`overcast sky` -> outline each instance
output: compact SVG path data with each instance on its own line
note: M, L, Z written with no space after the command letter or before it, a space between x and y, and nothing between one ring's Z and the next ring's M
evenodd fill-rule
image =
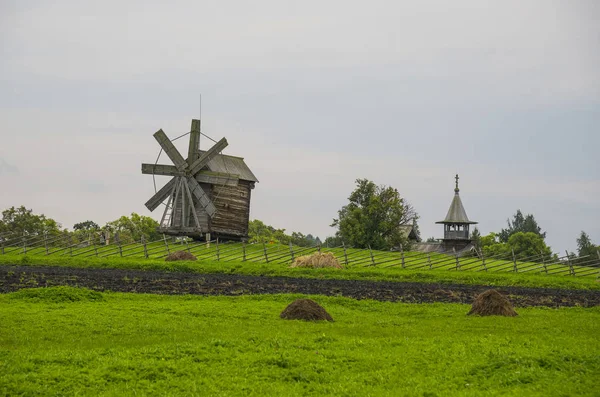
M216 139L226 136L230 144L224 153L243 157L260 181L253 192L251 216L279 228L327 237L335 232L329 225L361 177L394 187L417 208L423 237L442 237L442 227L433 223L444 218L453 196L454 174L461 174L461 196L470 219L478 221L482 234L502 229L517 209L534 214L554 251L575 250L575 239L583 229L600 245L600 1L311 1L103 1L99 2L0 0L0 209L23 205L69 226L89 218L101 224L133 211L160 219L159 210L150 214L143 204L155 192L151 176L141 174L140 163L154 161L160 148L151 135L160 127L172 138L190 130L191 118L199 118L199 97L202 93L202 131Z

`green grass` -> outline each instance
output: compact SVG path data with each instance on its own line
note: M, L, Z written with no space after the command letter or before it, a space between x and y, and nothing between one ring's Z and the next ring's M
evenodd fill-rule
M325 307L336 321L332 323L311 323L281 320L278 316L285 306L300 295L283 295L227 297L170 296L100 293L63 287L25 291L0 296L0 395L293 395L488 396L494 395L547 396L598 395L600 372L600 308L518 309L519 317L467 317L469 306L454 304L405 304L354 300L338 297L312 297Z
M112 256L106 258L57 256L0 254L0 265L16 264L21 265L58 266L85 268L112 268L209 273L223 273L255 275L366 280L399 281L412 282L477 284L495 286L516 286L579 289L600 289L600 283L589 277L574 277L528 273L486 272L470 270L439 269L435 270L377 266L361 267L352 267L345 269L312 269L290 268L288 263L264 263L256 262L201 260L193 262L166 262L162 259L124 258Z

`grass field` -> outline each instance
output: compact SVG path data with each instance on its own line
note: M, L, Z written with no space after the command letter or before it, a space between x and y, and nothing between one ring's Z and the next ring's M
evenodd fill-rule
M485 272L470 270L439 269L435 270L377 266L364 267L360 266L343 269L315 269L289 268L289 263L278 262L226 261L217 261L213 259L202 259L192 262L166 262L162 259L147 259L136 257L123 257L113 256L104 258L100 257L27 255L4 254L0 256L0 265L5 264L80 267L173 271L207 273L232 273L254 275L370 280L424 282L474 284L481 284L493 286L514 286L583 289L600 289L600 284L593 277L574 277L528 273L498 272Z
M566 308L562 309L520 308L516 318L466 316L469 306L453 304L401 304L318 296L314 298L328 310L336 321L332 323L311 323L281 320L277 315L297 296L285 295L227 297L167 296L104 293L62 287L48 289L26 290L0 296L0 395L392 395L438 396L455 395L532 395L549 396L598 395L600 374L600 309Z

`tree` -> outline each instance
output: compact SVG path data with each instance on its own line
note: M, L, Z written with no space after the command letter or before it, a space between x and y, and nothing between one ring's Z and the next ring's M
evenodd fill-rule
M338 218L333 220L332 227L337 227L336 236L341 237L344 242L354 247L387 250L402 244L405 248L411 246L408 237L402 231L400 226L414 220L416 224L418 216L414 208L401 197L397 189L391 187L379 186L366 179L356 179L356 189L348 196L349 203L338 210Z
M319 238L315 237L311 234L305 235L299 232L292 232L290 236L285 233L285 229L277 229L272 226L266 224L260 220L256 219L249 222L248 235L250 243L272 243L289 244L290 242L294 245L305 247L318 245L322 243Z
M545 243L541 236L532 232L517 232L510 236L509 240L505 243L499 241L498 235L494 233L481 237L480 241L481 249L486 257L493 257L499 259L512 259L513 251L517 259L531 258L543 256L545 258L550 258L552 255L552 251Z
M327 237L326 238L324 244L326 247L340 247L343 245L343 241L341 237L337 236L329 236Z
M94 222L90 220L86 220L86 221L78 223L73 226L74 231L89 231L98 230L100 229L99 225Z
M576 241L577 242L578 254L579 257L591 256L596 258L597 252L599 248L593 244L589 236L586 232L582 231L579 237Z
M478 250L481 248L481 235L477 227L474 227L473 232L472 230L470 238L475 249Z
M52 234L57 234L61 232L61 225L53 219L49 218L42 214L38 215L34 214L32 210L28 209L23 206L17 208L13 207L7 209L2 212L2 219L0 222L0 233L10 232L19 235L27 234L28 235L40 235L45 233Z
M111 232L112 233L118 233L121 242L127 242L140 241L143 235L147 241L157 240L161 236L157 229L159 223L155 220L149 217L137 214L138 213L132 213L130 217L122 216L116 220L106 224L103 229Z
M534 233L538 235L544 240L546 236L546 232L542 232L540 227L538 226L537 222L532 214L523 215L519 208L514 216L512 223L509 218L507 220L508 228L501 231L498 235L500 242L506 243L513 234L520 232L528 233L529 232Z

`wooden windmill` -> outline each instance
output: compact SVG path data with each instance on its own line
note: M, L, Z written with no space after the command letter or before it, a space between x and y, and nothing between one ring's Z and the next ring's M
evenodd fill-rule
M187 159L184 159L172 142L161 129L153 135L174 165L152 164L142 164L142 173L146 174L172 176L171 180L146 202L146 206L151 212L164 202L165 207L158 230L162 233L180 236L188 236L198 239L208 239L218 237L232 239L247 238L251 192L257 180L242 158L219 154L228 145L227 140L223 138L206 151L199 151L200 134L200 120L192 120Z

